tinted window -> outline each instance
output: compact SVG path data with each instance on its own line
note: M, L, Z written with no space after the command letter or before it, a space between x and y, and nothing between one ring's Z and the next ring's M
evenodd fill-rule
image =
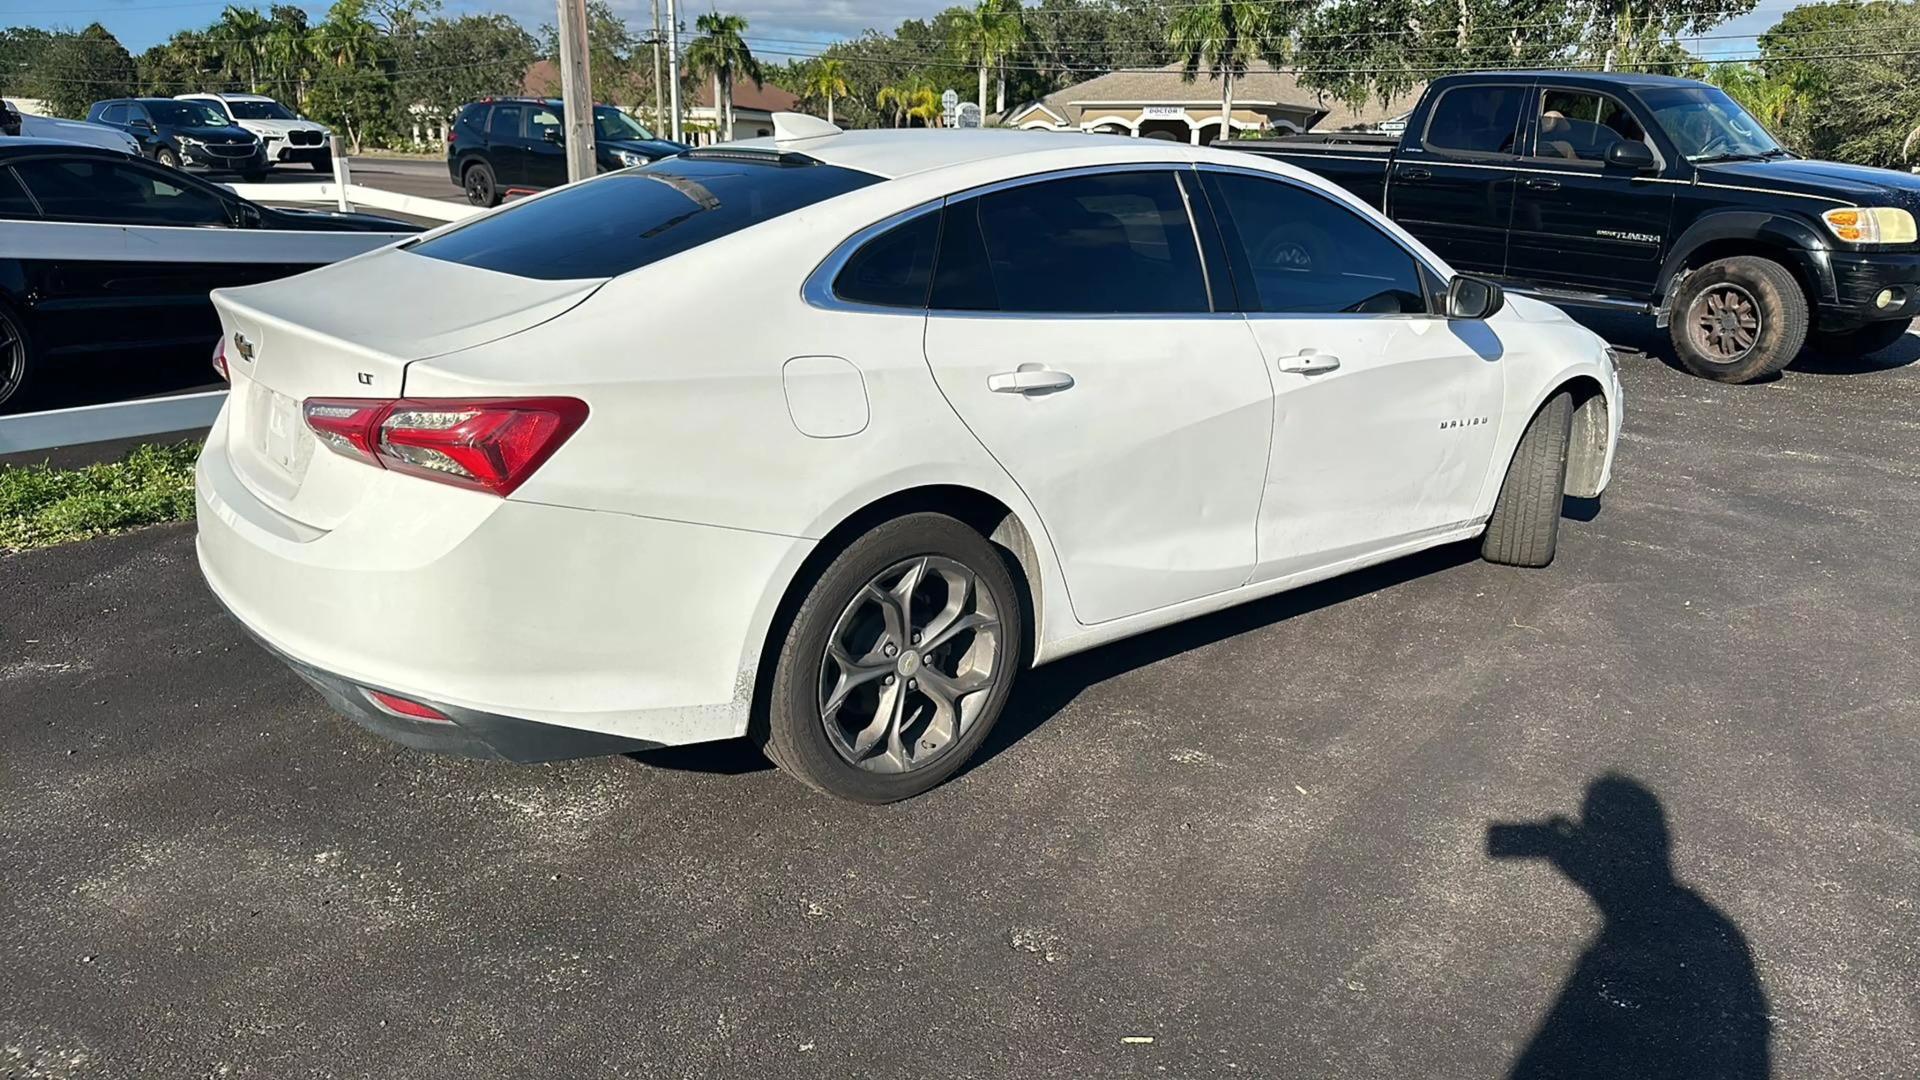
M894 307L922 308L926 306L939 231L940 213L929 211L866 242L850 258L834 281L833 291L838 298L852 302Z
M836 167L717 157L677 157L559 190L488 216L409 247L416 254L520 276L548 279L598 278L620 274L820 201L878 182L879 176Z
M29 218L38 216L24 189L11 170L0 166L0 217L11 218Z
M956 203L947 208L931 306L942 309L1072 313L1174 313L1210 311L1210 303L1184 202L1171 172L1115 172L1027 184Z
M1373 223L1326 198L1284 182L1237 174L1205 174L1207 195L1221 218L1242 301L1250 309L1264 312L1406 314L1427 312L1418 264L1408 252Z
M482 104L476 104L465 106L458 115L457 121L460 125L482 130L485 128L490 106Z
M1521 103L1526 91L1521 87L1469 86L1447 90L1434 107L1424 140L1429 148L1470 153L1509 154L1514 151L1516 129L1521 113Z
M200 102L184 101L153 101L145 104L147 113L158 123L176 126L222 127L230 124L228 118L217 108Z
M115 104L107 106L101 111L100 121L108 124L125 125L130 117L128 107L124 104Z
M227 107L235 118L243 120L293 120L297 118L291 111L276 101L251 101L239 100L227 102Z
M1625 141L1645 142L1645 132L1631 114L1616 100L1599 94L1553 90L1544 93L1534 155L1544 158L1604 163L1606 151L1614 144Z
M131 164L85 159L40 159L18 163L14 169L49 218L176 226L231 225L226 203L211 192L174 181L164 171Z
M516 104L502 104L493 106L487 132L494 138L518 138L521 133L524 106Z
M528 112L530 123L526 134L533 139L542 141L550 131L557 134L563 130L563 121L558 111L550 108L542 107L533 107Z

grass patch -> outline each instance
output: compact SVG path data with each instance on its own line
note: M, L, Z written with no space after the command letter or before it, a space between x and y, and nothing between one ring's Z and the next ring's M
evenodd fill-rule
M43 547L143 526L192 518L195 507L193 469L200 447L196 442L170 445L144 445L134 448L121 461L69 469L54 469L45 464L26 466L0 466L0 552Z

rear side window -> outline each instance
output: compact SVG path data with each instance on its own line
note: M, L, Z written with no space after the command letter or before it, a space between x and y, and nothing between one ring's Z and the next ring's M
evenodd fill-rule
M1518 86L1466 86L1449 89L1439 98L1429 120L1424 142L1429 149L1471 154L1510 155L1515 152L1516 133L1526 89Z
M488 134L496 139L520 137L525 106L517 104L500 104L493 107L488 127Z
M879 182L878 176L835 166L715 157L676 157L560 190L477 220L407 248L415 254L518 276L554 280L608 277L618 275L815 203Z
M929 211L866 242L850 258L834 281L833 290L836 298L853 303L918 309L926 306L939 234L940 213Z
M1018 186L955 203L947 207L931 304L935 309L1074 314L1154 314L1207 312L1212 309L1188 214L1172 172L1126 171L1069 177Z

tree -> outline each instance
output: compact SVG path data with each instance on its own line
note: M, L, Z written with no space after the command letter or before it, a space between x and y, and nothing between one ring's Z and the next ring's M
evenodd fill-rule
M255 10L227 6L209 33L209 38L220 51L224 62L224 74L229 79L243 83L250 92L257 93L261 90L260 77L264 65L266 41L269 31L268 21Z
M741 16L709 12L696 18L696 28L702 33L687 50L687 66L701 77L710 77L714 83L717 138L730 138L734 128L732 90L737 78L743 74L759 86L765 83L762 65L752 54L742 36L750 24Z
M810 62L801 78L802 97L825 99L826 119L830 124L834 119L834 102L836 98L846 96L849 90L845 75L845 62L836 58L824 58Z
M1169 26L1168 41L1182 65L1183 80L1193 81L1202 67L1222 83L1221 138L1230 138L1234 82L1254 60L1282 57L1286 39L1271 5L1257 0L1213 0L1181 9Z
M345 132L353 154L358 154L375 138L393 133L396 105L392 83L384 74L375 69L331 65L323 68L315 79L308 103L309 112L315 119Z
M1920 159L1920 67L1920 4L1912 0L1882 0L1868 3L1818 3L1795 8L1759 38L1760 66L1769 81L1784 81L1795 88L1803 107L1790 107L1785 126L1789 143L1808 155L1903 169Z
M405 61L396 72L396 90L404 103L422 105L439 118L450 118L464 104L488 96L504 96L519 92L522 75L538 56L538 45L532 36L508 15L465 15L452 19L431 19L406 39Z
M29 83L36 85L52 112L59 116L81 118L86 115L92 102L107 98L129 96L137 91L138 73L133 57L110 32L97 22L76 33L68 32L53 34L30 71Z
M951 28L947 52L954 58L975 66L978 80L978 105L983 114L987 112L988 73L991 69L999 72L998 111L1005 110L1005 63L1018 49L1026 34L1017 0L980 0L974 8L952 9L944 15Z
M933 85L922 76L915 75L900 83L881 87L876 96L876 104L883 108L891 109L895 127L901 127L904 121L919 119L925 127L932 127L941 110L939 95Z

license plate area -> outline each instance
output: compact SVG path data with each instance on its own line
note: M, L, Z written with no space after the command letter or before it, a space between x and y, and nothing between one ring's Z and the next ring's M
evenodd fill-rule
M272 466L297 486L304 478L314 450L314 441L304 422L298 400L256 383L250 387L249 413L256 420L252 425L252 449L259 458Z

